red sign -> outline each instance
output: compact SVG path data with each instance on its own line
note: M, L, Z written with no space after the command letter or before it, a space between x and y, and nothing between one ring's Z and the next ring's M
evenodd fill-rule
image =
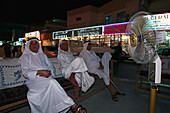
M104 26L104 35L115 34L129 34L130 32L129 26L130 28L130 22L126 22L126 23L115 24L107 25Z

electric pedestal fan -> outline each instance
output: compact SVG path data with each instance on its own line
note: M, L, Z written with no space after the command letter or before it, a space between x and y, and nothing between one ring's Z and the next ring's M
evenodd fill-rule
M151 15L147 12L141 11L132 16L129 21L131 23L129 27L125 30L127 30L131 33L128 42L128 51L133 60L137 63L142 64L149 64L148 79L151 83L150 98L149 113L154 113L155 111L155 101L156 97L157 83L160 83L161 81L161 62L160 58L157 53L156 48L156 46L159 42L158 37L157 39L158 33L156 30L150 29L150 26L154 26L155 24L155 23L147 18L144 17L147 15ZM150 79L154 77L156 79L152 80L154 79Z

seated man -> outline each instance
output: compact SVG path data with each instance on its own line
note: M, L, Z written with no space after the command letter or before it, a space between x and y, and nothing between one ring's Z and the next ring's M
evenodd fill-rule
M31 110L32 113L56 113L60 112L64 113L68 111L70 107L72 108L73 112L78 113L76 112L84 113L87 111L86 110L80 106L74 103L72 99L66 94L64 90L57 81L52 78L54 71L53 66L46 56L43 52L39 43L38 39L34 38L31 38L26 44L24 52L20 58L21 67L23 75L29 80L26 82L26 86L27 86L29 90L28 91L27 96Z
M82 58L79 57L75 58L72 54L69 47L68 48L68 44L67 40L64 40L60 41L60 43L58 47L58 55L57 57L60 62L61 66L62 76L63 74L65 78L71 81L72 84L76 86L75 89L75 97L78 98L80 89L84 92L86 92L94 82L94 78L90 76L89 75L87 71L88 70Z
M110 61L112 56L111 55L109 52L105 52L102 58L101 59L97 56L93 50L91 50L91 44L90 42L86 42L85 44L84 42L84 46L83 49L80 54L79 56L83 58L85 62L88 69L88 72L95 74L99 76L99 78L103 78L104 81L106 85L110 91L112 95L112 99L115 101L119 101L118 100L115 93L112 88L110 83L109 70L109 61Z

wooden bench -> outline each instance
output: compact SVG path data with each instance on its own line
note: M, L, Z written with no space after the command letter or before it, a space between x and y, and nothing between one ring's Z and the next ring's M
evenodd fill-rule
M26 86L24 85L19 86L10 88L2 89L0 91L0 112L8 112L15 109L19 108L23 106L28 105L28 101L26 95L28 90ZM71 82L67 80L62 77L57 77L59 78L55 78L65 90L70 97L76 102L79 102L89 97L90 96L91 96L104 89L105 87L105 85L101 85L101 87L96 87L98 88L93 89L94 85L86 94L81 94L80 92L80 96L79 98L75 98L74 93L70 93L69 91L73 89L74 89L74 87L71 83ZM112 79L113 71L113 62L114 62L112 59L111 64L111 77ZM99 80L98 78L97 80Z
M169 58L167 59L162 58L162 68L161 79L161 83L156 85L158 85L158 87L157 96L159 96L165 98L170 99L170 73L169 74L170 68L169 70L170 66L170 61L169 63L170 59ZM148 64L143 65L137 64L137 70L136 85L136 92L149 93L150 91L150 86L151 82L148 81ZM165 64L166 62L166 66Z
M98 76L93 77L96 79L94 80L101 81L102 81L102 85L99 87L94 88L95 86L95 82L94 85L89 89L90 90L86 92L88 93L83 94L80 92L79 96L80 97L76 98L75 97L73 94L67 93L75 102L79 102L97 93L98 92L99 92L105 89L106 86L105 85L102 79L99 79ZM111 60L110 63L110 78L113 79L113 68L115 60ZM69 87L73 89L75 87L73 86ZM69 82L68 79L67 81Z
M2 102L2 99L1 99L0 108L0 112L8 112L15 109L22 107L26 105L28 105L28 101L26 95L28 90L26 86L25 85L21 86L20 86L12 88L4 89L0 91L1 98L3 98L4 98ZM60 84L67 93L68 95L69 96L77 103L89 97L90 96L91 96L104 89L106 87L104 86L100 87L92 90L93 91L90 91L83 95L79 94L81 95L77 98L75 98L74 93L69 93L67 92L73 89L74 89L74 85L72 85L72 83L64 78L62 77L58 77L60 78L55 78Z

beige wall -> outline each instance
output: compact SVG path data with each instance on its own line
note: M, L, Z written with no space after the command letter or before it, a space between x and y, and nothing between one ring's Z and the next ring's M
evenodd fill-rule
M68 11L67 14L67 25L68 29L84 27L99 25L101 25L105 24L105 17L108 16L112 16L112 23L116 23L117 19L117 14L122 12L125 11L125 15L128 14L131 16L138 11L139 7L138 9L139 4L139 0L113 0L109 2L100 7L97 8L97 7L90 5L79 8L72 10ZM80 21L76 21L76 17L77 18L80 17L81 19Z
M112 0L112 1L99 8L99 12L104 12L102 13L103 15L103 21L101 22L105 23L104 20L105 22L105 17L108 16L112 15L112 22L115 23L116 23L117 19L117 14L122 12L125 11L125 15L128 14L131 16L138 11L139 7L139 1L137 0Z
M70 28L80 27L85 26L83 27L91 26L91 24L96 24L95 21L97 21L97 15L98 11L97 7L89 5L88 6L82 7L77 9L71 10L67 12L67 27ZM81 18L81 19L80 21L76 21L76 18Z
M128 14L130 19L131 16L136 13L140 10L147 10L152 13L166 12L170 11L170 9L169 4L170 4L169 0L113 0L109 2L100 7L96 7L91 5L86 6L72 10L68 11L67 14L67 25L68 29L73 28L84 27L97 25L101 25L105 24L105 17L108 16L112 16L112 23L116 23L117 21L117 14L125 11L125 16ZM81 21L76 21L77 16L78 17L81 17Z

